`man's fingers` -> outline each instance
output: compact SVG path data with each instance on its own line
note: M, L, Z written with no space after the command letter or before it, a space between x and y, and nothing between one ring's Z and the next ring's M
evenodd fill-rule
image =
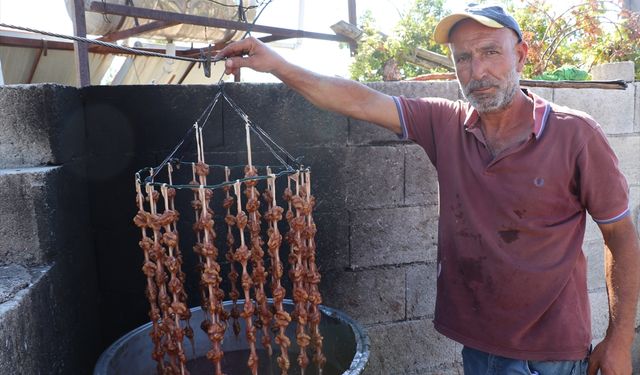
M254 43L253 38L248 38L229 44L216 54L215 58L218 59L227 58L237 56L242 56L248 54L252 50Z
M249 58L241 57L229 57L225 62L225 72L228 74L234 73L235 74L241 67L245 67L250 66L249 62Z
M597 375L598 369L599 369L599 365L596 361L591 358L590 359L588 364L588 368L587 375Z

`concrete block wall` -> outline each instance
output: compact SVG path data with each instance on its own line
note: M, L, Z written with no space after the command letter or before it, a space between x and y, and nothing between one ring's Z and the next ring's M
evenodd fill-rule
M437 175L421 148L374 126L316 109L297 94L279 84L226 84L225 89L252 119L295 156L304 156L303 162L312 167L314 191L317 201L315 217L319 230L317 237L324 303L344 311L367 327L372 343L370 362L365 374L461 374L460 346L436 333L431 322L434 310L438 201ZM86 183L85 223L77 227L89 233L95 253L100 322L95 324L101 332L102 349L123 334L148 320L143 276L140 270L142 256L137 246L139 232L130 221L135 213L133 175L141 167L157 165L194 122L213 97L215 86L130 86L126 87L92 87L76 91L81 104L82 134L83 145L63 148L72 162L47 162L56 153L48 149L46 139L56 138L45 132L26 138L37 144L45 144L42 158L29 164L55 164L54 170L81 165ZM640 161L637 155L640 137L640 90L637 83L625 91L532 89L545 98L591 112L601 123L621 161L621 166L630 183L634 219L640 214ZM213 111L210 122L205 129L207 160L221 164L241 164L245 162L244 123L225 105ZM589 289L593 308L594 339L602 338L607 321L602 256L602 241L594 224L590 223L584 246L589 258ZM372 84L373 88L395 95L416 96L439 96L455 100L461 98L456 82L397 82ZM22 260L17 259L10 265L16 281L5 289L15 291L25 284L25 278L38 270L15 268ZM273 164L264 146L254 142L256 164ZM16 98L33 90L73 90L47 86L10 88ZM187 240L191 232L186 204L179 233ZM32 116L36 119L62 117L41 112L37 117L26 112L15 117ZM38 265L47 271L52 263L48 261Z
M0 374L74 374L89 373L100 350L96 304L98 295L95 279L95 264L88 215L88 202L84 160L84 124L79 94L76 89L52 85L38 86L0 86L0 215L0 338Z

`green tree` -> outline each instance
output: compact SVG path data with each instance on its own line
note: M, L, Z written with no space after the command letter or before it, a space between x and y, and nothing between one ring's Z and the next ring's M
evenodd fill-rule
M396 64L401 78L412 77L434 71L447 71L442 68L428 69L409 63L408 59L412 56L414 47L419 47L443 54L444 48L433 41L433 31L439 19L445 16L444 0L415 0L410 10L404 14L396 27L396 37L392 37L381 34L378 30L374 19L370 13L365 13L360 21L360 27L363 31L363 36L358 43L358 52L350 68L351 78L362 81L379 81L383 80L385 64Z
M568 65L577 67L587 71L595 64L620 61L635 61L636 78L640 80L640 15L622 8L618 0L586 0L568 7L565 11L556 14L550 0L514 0L507 2L507 6L522 27L524 39L528 42L530 49L523 76L528 78L536 77ZM444 6L444 0L414 0L412 7L403 16L396 27L396 37L388 37L378 32L375 21L369 12L360 20L364 35L359 43L358 52L350 68L351 78L363 81L383 81L385 66L396 65L400 78L409 78L426 73L444 71L442 67L429 69L409 63L414 49L418 47L442 54L448 54L447 48L434 43L432 35L437 22L448 13Z
M530 52L523 76L535 77L567 65L577 66L587 71L595 64L629 60L636 62L637 73L640 68L640 18L638 14L624 9L617 2L590 0L572 5L559 14L555 14L547 0L522 0L519 6L513 6L511 10L522 28L525 40L529 42Z

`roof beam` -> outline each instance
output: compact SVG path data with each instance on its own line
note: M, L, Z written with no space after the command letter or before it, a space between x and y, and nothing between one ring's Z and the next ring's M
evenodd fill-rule
M287 29L268 26L248 24L249 23L235 21L169 12L137 7L133 7L121 5L105 3L98 1L93 1L90 5L89 10L94 12L156 20L157 21L165 21L227 29L257 32L264 33L291 38L309 38L345 42L350 40L343 36L298 30Z
M125 30L113 32L105 35L97 39L106 42L111 42L129 38L140 34L152 31L159 30L177 25L180 22L160 21L153 21L142 25Z
M46 49L42 48L44 49L39 50L39 52L36 58L35 58L30 70L29 75L27 79L27 83L30 84L32 83L34 77L39 63L43 54L45 53Z
M0 32L0 46L31 48L42 50L44 49L46 43L46 49L51 50L62 50L73 51L74 47L73 42L69 42L45 39L42 38L38 39L32 36L15 36L3 35ZM97 46L89 51L92 53L107 54L132 55L133 53L109 47L101 46ZM175 55L189 57L196 56L195 50L190 49L188 50L177 50ZM162 48L151 48L135 47L137 50L160 53L165 54L166 50Z
M73 50L74 48L73 43L69 42L54 40L46 40L42 38L28 37L13 36L7 35L2 35L0 32L0 46L6 46L30 48L43 49L45 42L47 49L54 50Z

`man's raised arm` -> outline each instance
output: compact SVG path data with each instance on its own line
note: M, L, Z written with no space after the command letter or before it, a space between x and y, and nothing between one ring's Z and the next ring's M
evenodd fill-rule
M298 92L315 105L324 109L342 114L349 117L374 123L384 127L398 134L402 132L397 109L394 101L391 96L379 92L357 82L341 78L320 75L290 63L260 41L254 38L247 38L229 45L219 52L215 59L226 58L225 67L226 74L237 73L241 67L248 67L260 72L265 72L273 74L288 86Z

